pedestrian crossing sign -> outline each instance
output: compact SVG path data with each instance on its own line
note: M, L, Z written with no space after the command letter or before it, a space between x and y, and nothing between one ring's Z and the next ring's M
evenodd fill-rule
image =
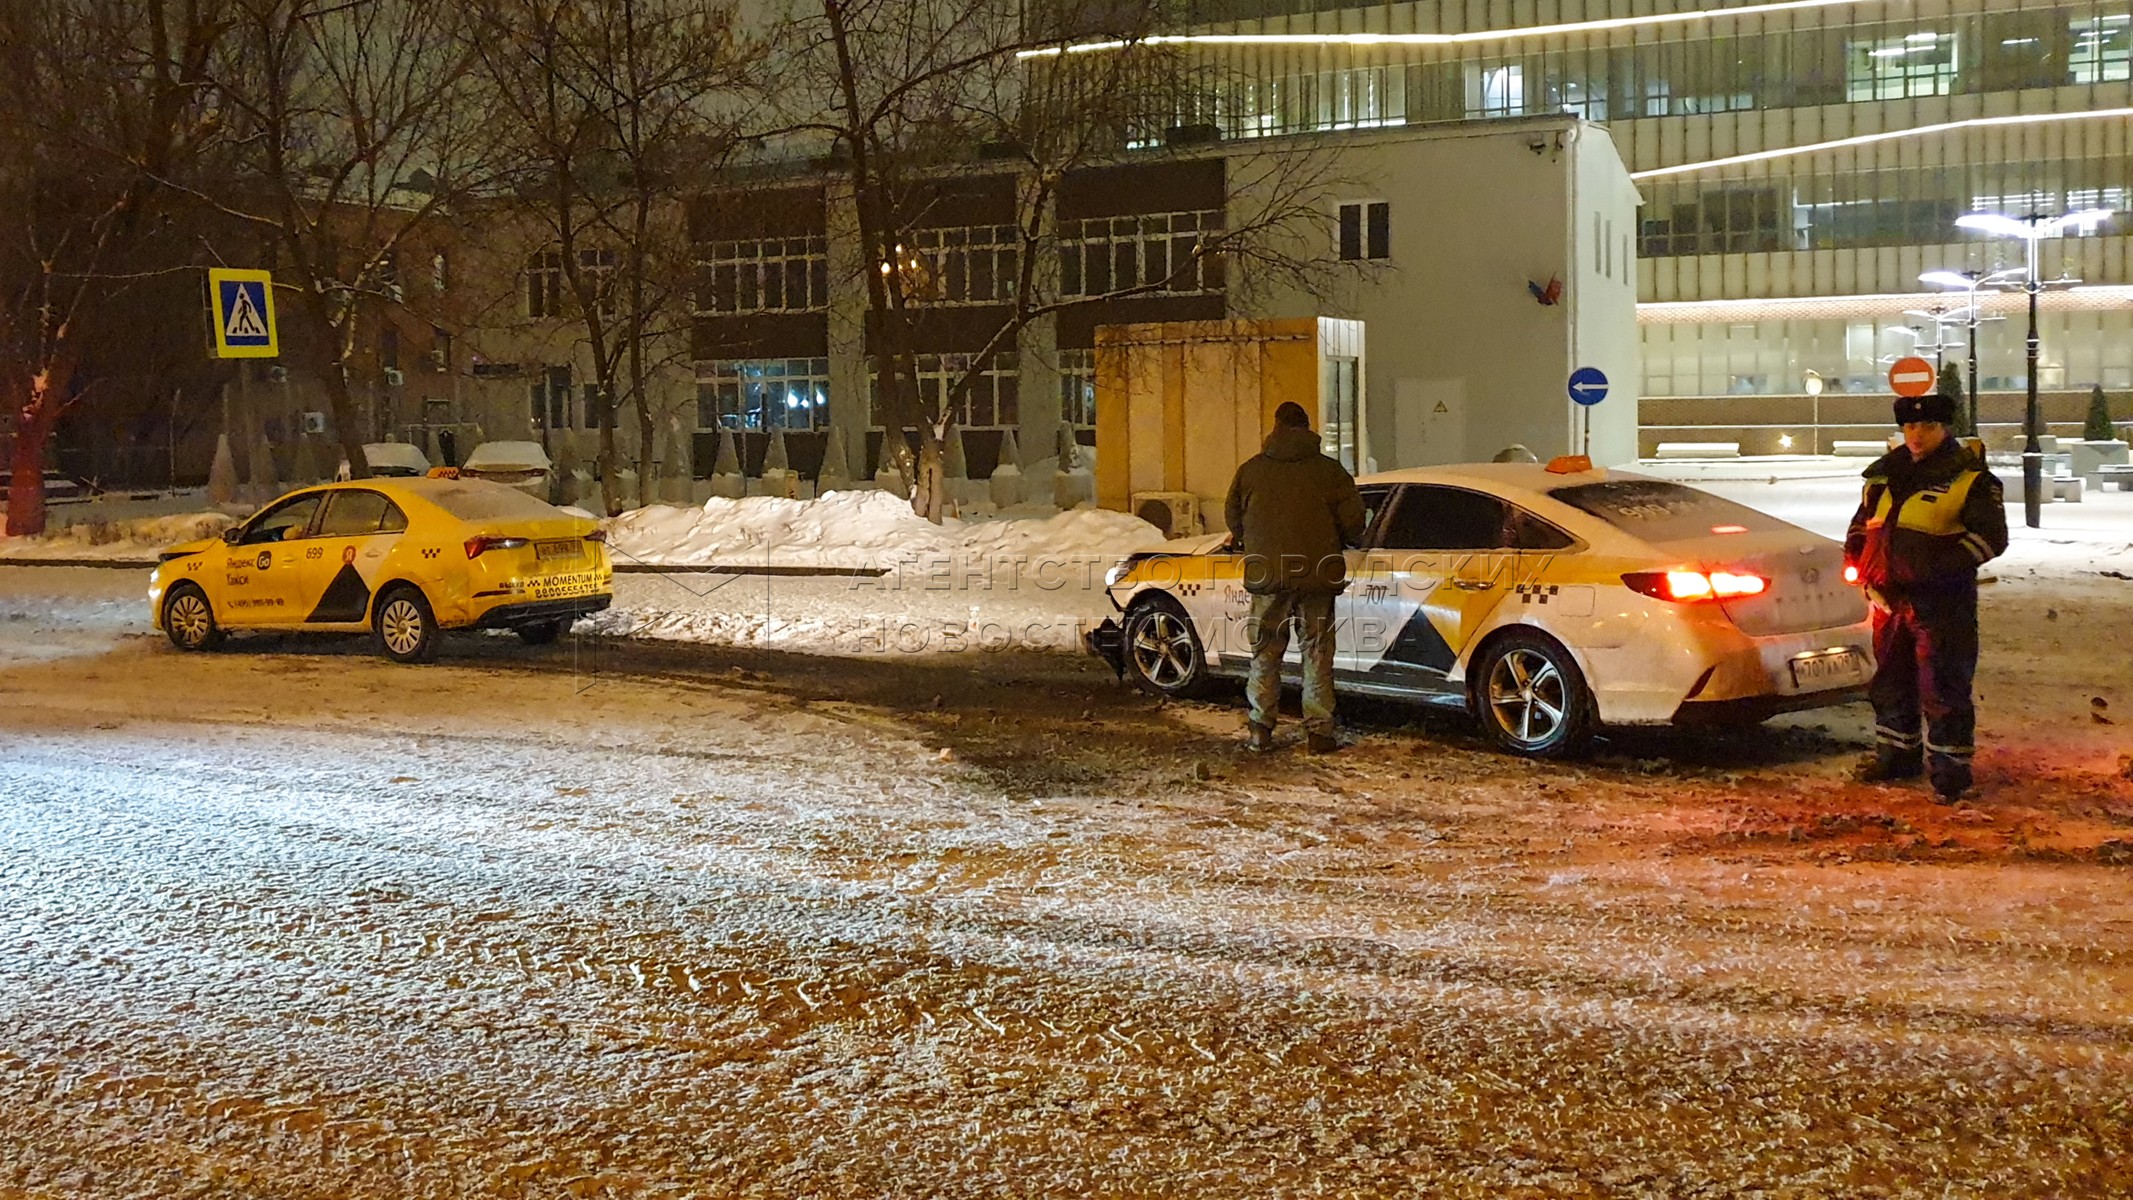
M270 273L266 271L235 269L211 269L208 273L210 317L214 327L216 356L223 358L271 358L279 356Z

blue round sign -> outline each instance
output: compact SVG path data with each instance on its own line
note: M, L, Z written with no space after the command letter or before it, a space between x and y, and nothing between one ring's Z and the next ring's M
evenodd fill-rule
M1568 379L1568 394L1573 401L1584 406L1596 405L1608 395L1609 383L1604 373L1595 367L1579 367Z

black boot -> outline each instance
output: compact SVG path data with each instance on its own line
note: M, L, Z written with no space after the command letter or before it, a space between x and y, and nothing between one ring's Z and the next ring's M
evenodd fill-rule
M1271 727L1254 722L1248 722L1247 749L1253 752L1263 753L1275 749L1274 732Z
M1953 805L1973 784L1973 774L1969 763L1958 760L1938 760L1932 764L1929 774L1931 785L1939 802Z
M1899 781L1918 778L1924 772L1922 751L1881 746L1871 755L1863 758L1853 768L1852 777L1859 782L1874 783Z

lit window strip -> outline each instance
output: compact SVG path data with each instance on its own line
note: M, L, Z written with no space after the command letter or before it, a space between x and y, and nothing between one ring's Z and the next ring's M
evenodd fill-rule
M1638 303L1636 312L1639 325L1666 325L1729 321L1838 319L1901 315L1908 309L1967 306L1970 294L1959 289L1921 293L1895 293L1657 302ZM2046 291L2039 296L2040 308L2047 311L2110 311L2133 305L2133 285L2092 285ZM1979 310L1987 313L2020 311L2027 299L2019 290L1987 289L1978 292Z
M1099 41L1018 51L1016 57L1022 59L1112 51L1135 45L1202 45L1225 46L1281 45L1302 46L1435 46L1511 40L1571 33L1623 29L1831 7L1864 5L1876 0L1783 0L1779 2L1547 25L1453 33L1389 33L1159 34L1137 39Z
M2108 109L2074 112L2042 113L1970 118L1741 154L1720 158L1632 172L1630 178L1640 180L1692 173L1813 153L1827 150L1922 136L1969 128L2033 124L2063 121L2133 117L2133 106Z

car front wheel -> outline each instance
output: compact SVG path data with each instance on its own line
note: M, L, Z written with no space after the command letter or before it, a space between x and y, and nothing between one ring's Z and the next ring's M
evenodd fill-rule
M402 663L428 662L435 655L440 634L432 611L421 591L403 585L387 593L377 604L373 621L376 638L381 652L392 661Z
M188 583L172 588L165 602L163 625L170 640L178 649L189 651L211 650L222 640L222 634L206 596L198 587Z
M1481 665L1473 702L1486 732L1498 746L1513 753L1538 758L1564 758L1581 752L1592 737L1595 723L1590 692L1574 659L1562 646L1544 635L1522 631L1509 634L1489 648Z
M1136 686L1154 694L1173 697L1189 697L1204 693L1210 680L1204 653L1188 616L1173 605L1162 601L1145 601L1128 613L1122 636L1126 669Z

